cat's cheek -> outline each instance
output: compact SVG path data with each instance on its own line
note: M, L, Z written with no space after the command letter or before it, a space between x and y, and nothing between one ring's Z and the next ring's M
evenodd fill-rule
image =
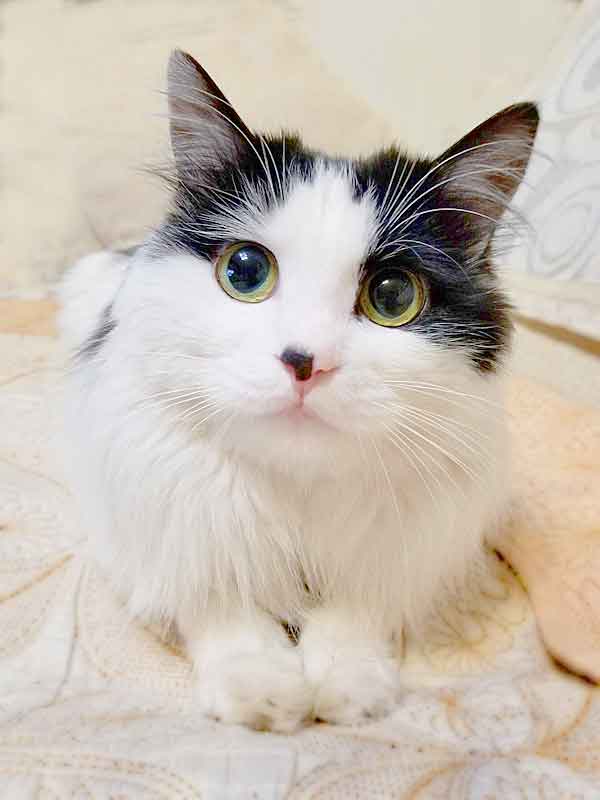
M210 378L212 385L216 386L223 401L231 410L245 419L252 420L259 420L283 413L292 408L296 400L292 385L288 375L274 357L270 358L253 358L251 353L227 357L212 364L210 368Z

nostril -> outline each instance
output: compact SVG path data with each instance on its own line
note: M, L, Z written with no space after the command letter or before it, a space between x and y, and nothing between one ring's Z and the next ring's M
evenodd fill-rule
M309 380L312 375L314 356L304 351L292 348L286 348L280 356L281 361L292 370L295 376L296 380L301 381Z

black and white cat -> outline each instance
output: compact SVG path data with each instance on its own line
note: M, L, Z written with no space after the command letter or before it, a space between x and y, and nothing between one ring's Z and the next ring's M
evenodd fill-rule
M171 133L176 165L171 209L163 223L131 257L106 252L82 259L63 281L62 329L74 353L68 388L72 473L95 555L137 617L178 630L198 673L198 708L225 721L289 732L310 717L348 725L390 711L399 691L397 656L403 631L418 633L433 605L451 598L501 517L506 495L502 365L510 342L510 314L492 265L492 236L526 169L539 117L534 104L517 104L488 120L436 159L412 159L393 147L361 160L336 159L305 148L296 136L265 137L248 129L204 70L189 55L176 51L168 66Z

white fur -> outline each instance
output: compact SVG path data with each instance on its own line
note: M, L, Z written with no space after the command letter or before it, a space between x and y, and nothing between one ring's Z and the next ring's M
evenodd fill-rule
M72 445L72 476L90 532L93 551L136 616L178 627L198 668L201 707L226 720L290 730L310 713L345 724L387 711L398 690L391 643L405 628L417 634L433 605L457 590L503 503L503 427L500 378L475 371L464 352L436 345L409 329L386 329L353 314L359 268L368 251L378 219L369 197L354 199L350 176L339 168L320 166L313 181L292 183L285 202L266 214L237 219L235 236L260 242L276 255L281 273L275 294L262 304L239 303L224 293L214 278L214 266L191 254L157 258L143 248L131 260L123 282L107 255L108 273L97 274L85 258L65 282L63 324L66 340L83 342L110 296L116 327L94 358L72 369L68 421ZM280 413L295 397L290 377L276 356L293 344L315 353L315 368L339 366L306 397L306 406L318 419L292 419ZM438 427L417 427L407 405L441 415ZM302 624L301 644L294 649L274 619ZM441 386L445 391L403 389L390 380L406 380ZM203 405L194 409L191 390ZM79 292L80 276L90 292Z
M89 255L79 260L74 268L67 273L62 282L60 289L61 313L61 326L65 342L69 348L76 348L93 335L102 313L116 295L123 280L129 259L124 255L107 251L100 251Z

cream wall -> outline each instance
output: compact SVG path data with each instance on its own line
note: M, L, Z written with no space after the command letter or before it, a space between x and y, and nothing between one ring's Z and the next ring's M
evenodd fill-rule
M577 10L577 0L415 0L372 0L368 2L303 0L303 31L331 74L351 87L353 94L364 100L375 114L387 118L397 136L410 146L435 152L445 147L472 126L526 92Z
M165 120L156 115L164 105L159 93L169 50L175 46L187 47L206 66L252 126L300 128L312 145L353 154L398 138L413 149L437 150L470 126L521 95L539 73L579 4L571 0L435 0L354 2L350 0L170 0L6 0L0 6L2 17L1 49L4 67L0 121L4 182L2 189L0 292L36 287L52 280L77 256L103 243L122 244L137 240L158 216L165 198L158 186L139 173L139 168L165 154Z

